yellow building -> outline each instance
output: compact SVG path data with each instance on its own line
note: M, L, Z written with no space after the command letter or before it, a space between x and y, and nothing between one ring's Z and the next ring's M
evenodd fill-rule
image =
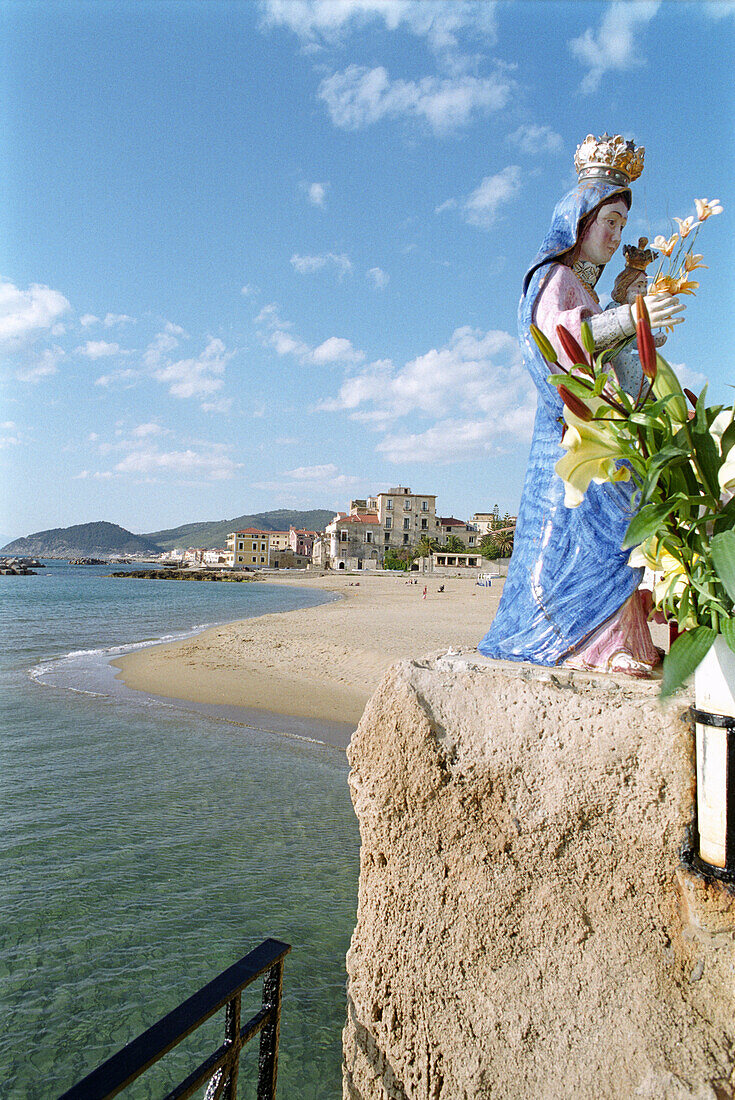
M270 566L269 532L262 531L252 528L227 534L227 550L233 554L233 568L266 568Z

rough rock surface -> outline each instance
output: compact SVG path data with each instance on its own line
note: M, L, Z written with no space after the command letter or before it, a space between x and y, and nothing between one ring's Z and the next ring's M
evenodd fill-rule
M680 868L680 851L693 817L692 739L682 700L664 712L658 704L656 684L460 657L401 663L389 671L367 707L350 748L352 794L362 834L358 920L348 957L348 1018L344 1033L344 1097L350 1100L502 1100L735 1098L735 906L728 888L699 881Z

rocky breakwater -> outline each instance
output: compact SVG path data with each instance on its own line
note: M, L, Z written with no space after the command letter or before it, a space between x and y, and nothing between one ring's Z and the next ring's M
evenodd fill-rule
M5 557L0 559L0 575L24 576L29 575L35 575L38 568L44 568L43 564L32 558L25 558Z
M679 859L692 822L694 769L686 698L662 712L654 683L492 662L463 655L394 665L370 701L350 746L351 788L362 836L358 918L348 956L348 1016L344 1034L344 1097L350 1100L525 1100L735 1097L735 892L689 873Z

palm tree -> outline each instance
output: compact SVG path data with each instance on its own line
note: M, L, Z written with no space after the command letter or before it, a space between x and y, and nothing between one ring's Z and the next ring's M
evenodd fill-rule
M433 551L437 549L439 545L439 543L437 539L424 534L418 543L416 549L416 555L419 557L429 557Z
M513 551L515 530L515 527L506 528L493 532L492 537L502 557L510 557Z

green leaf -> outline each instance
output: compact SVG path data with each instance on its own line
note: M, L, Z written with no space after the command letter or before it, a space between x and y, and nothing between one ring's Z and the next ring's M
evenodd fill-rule
M666 698L690 678L713 644L717 635L713 629L705 626L700 626L679 636L674 642L664 660L661 697Z
M733 618L722 619L720 623L720 630L730 649L735 653L735 619Z
M713 566L722 584L731 600L735 601L735 531L731 530L719 533L713 536L710 546L710 554Z
M724 432L721 438L721 448L723 458L727 456L730 450L735 443L735 419L733 419Z
M735 498L734 496L722 510L715 522L714 529L715 534L735 529Z
M696 459L705 482L705 488L717 499L720 495L718 476L720 461L718 450L714 440L708 430L701 431L692 429L691 433Z
M626 531L622 545L622 549L628 549L639 545L653 535L657 533L662 523L677 507L678 501L674 499L663 503L645 505L631 521Z

